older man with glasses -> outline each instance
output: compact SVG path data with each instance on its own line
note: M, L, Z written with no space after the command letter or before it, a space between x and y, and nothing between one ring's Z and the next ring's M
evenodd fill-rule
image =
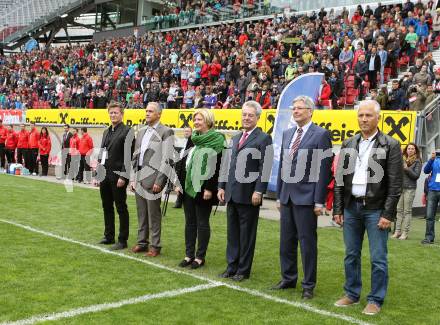
M312 117L315 106L313 100L307 96L299 96L293 100L293 118L297 125L283 132L277 188L278 204L281 216L280 223L280 257L282 280L271 289L280 289L295 288L298 280L297 257L299 241L301 253L304 276L302 283L302 299L312 299L317 277L317 217L322 214L326 196L326 189L331 176L332 146L329 132L313 123Z

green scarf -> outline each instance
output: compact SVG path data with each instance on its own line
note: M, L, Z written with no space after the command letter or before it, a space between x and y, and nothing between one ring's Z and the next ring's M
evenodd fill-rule
M226 136L212 129L203 134L201 134L194 132L191 139L195 146L192 155L188 164L185 182L185 193L189 195L190 197L195 198L198 192L200 192L202 184L204 180L194 179L194 168L201 169L197 176L204 175L210 175L212 166L208 165L208 160L220 153L224 148L225 137ZM215 164L213 168L217 168ZM211 149L213 150L206 150Z

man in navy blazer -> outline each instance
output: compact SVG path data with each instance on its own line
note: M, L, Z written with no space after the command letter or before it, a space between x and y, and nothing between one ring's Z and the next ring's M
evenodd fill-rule
M297 260L298 241L301 248L301 256L304 273L302 299L313 299L313 291L316 285L317 269L317 219L322 212L326 197L327 187L331 175L332 147L330 135L328 131L312 123L311 119L315 106L313 100L306 96L298 96L293 102L293 118L298 125L283 132L277 187L277 197L279 201L280 219L280 257L282 280L273 289L295 288L298 279Z
M219 183L218 197L220 202L227 202L227 261L228 265L226 271L219 275L223 278L231 278L237 282L249 278L254 254L259 213L263 195L266 191L273 160L272 138L256 126L262 111L261 105L254 101L248 101L242 107L242 125L243 131L233 137L231 150L227 181Z

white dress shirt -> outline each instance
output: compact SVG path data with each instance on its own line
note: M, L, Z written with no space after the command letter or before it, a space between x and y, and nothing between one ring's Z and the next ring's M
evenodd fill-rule
M311 125L312 123L312 121L311 121L307 123L307 124L302 127L303 133L302 131L301 141L303 141L304 137L305 136L307 131ZM297 138L298 134L299 125L297 125L297 128L293 136L290 144L289 145L289 149L291 149L296 138Z
M159 123L158 121L155 125L151 126L147 126L147 128L142 139L141 148L139 159L139 164L137 165L141 166L143 165L143 161L144 155L149 146L150 141Z
M376 133L370 137L366 139L362 138L359 144L358 155L356 160L355 171L353 176L352 189L352 195L356 197L362 197L366 196L367 187L368 171L368 161L371 154L371 151L374 145L376 134L377 136L377 130Z
M242 136L240 137L239 142L240 144L241 138L242 140L244 134L247 133L247 138L245 139L249 138L249 137L254 130L255 130L257 126L255 126L252 130L248 131L243 130Z

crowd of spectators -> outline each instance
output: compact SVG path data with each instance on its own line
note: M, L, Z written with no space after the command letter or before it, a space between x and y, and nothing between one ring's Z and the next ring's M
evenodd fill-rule
M354 104L355 100L370 97L378 99L384 109L420 109L440 91L440 71L436 71L431 51L439 47L437 32L440 22L432 1L424 5L420 0L415 4L408 0L403 4L383 6L379 3L376 9L359 6L352 16L346 9L336 15L333 9L328 12L324 9L305 16L275 16L271 19L157 33L150 32L126 38L110 39L97 43L92 42L82 45L58 47L0 56L0 108L12 109L73 107L78 108L104 108L110 100L119 100L128 108L143 108L151 101L158 101L165 108L239 108L244 101L254 99L265 108L275 108L284 86L299 75L310 72L323 72L325 76L318 101L324 106L336 108ZM382 85L392 78L396 78L402 65L411 66L404 78L393 83L392 90Z
M230 19L236 19L245 18L257 15L268 15L276 12L280 12L281 8L272 7L270 0L223 0L217 1L213 0L201 1L190 1L184 0L177 3L168 3L168 7L161 11L154 14L146 23L150 28L155 29L169 28L214 22Z

